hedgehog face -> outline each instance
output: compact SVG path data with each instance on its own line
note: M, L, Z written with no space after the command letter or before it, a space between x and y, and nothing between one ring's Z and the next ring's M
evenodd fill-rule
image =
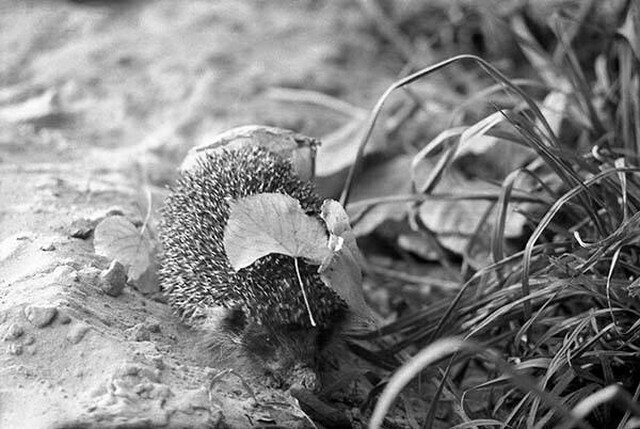
M297 385L313 390L319 385L316 374L316 357L318 353L318 329L312 328L280 327L276 329L267 329L263 326L251 323L244 332L243 342L251 355L259 359L260 364L269 375L281 384L288 386Z

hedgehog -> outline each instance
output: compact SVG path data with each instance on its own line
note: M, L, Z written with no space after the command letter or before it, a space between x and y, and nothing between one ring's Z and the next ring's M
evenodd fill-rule
M299 270L316 325L312 327L292 258L284 255L272 254L261 258L253 264L236 272L231 266L223 246L224 230L229 217L230 201L260 193L282 193L297 199L307 215L319 217L322 201L312 183L299 178L289 160L263 147L244 147L236 149L223 149L206 153L199 158L195 167L184 172L173 187L162 208L159 232L162 248L160 283L168 302L185 321L192 323L213 308L221 306L228 309L223 326L227 333L237 335L245 351L260 361L264 369L284 384L293 384L298 376L304 378L302 385L306 387L318 387L314 369L309 373L304 371L315 366L314 361L324 340L329 337L345 313L346 305L336 293L325 285L317 272L319 267L300 261Z

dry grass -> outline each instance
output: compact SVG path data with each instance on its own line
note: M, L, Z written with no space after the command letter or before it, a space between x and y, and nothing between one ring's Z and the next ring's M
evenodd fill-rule
M520 428L637 428L640 420L640 285L640 245L640 100L639 49L640 7L630 1L615 27L601 29L614 37L598 55L584 56L574 30L581 22L564 25L558 17L555 48L551 51L538 46L521 21L513 20L510 27L530 62L536 68L539 80L511 80L488 62L471 54L454 57L398 81L381 97L371 115L369 125L360 145L360 156L387 98L394 92L455 63L466 62L479 67L499 83L474 99L490 105L492 95L502 88L513 96L511 103L460 129L466 106L455 112L451 128L416 155L416 163L424 156L439 156L439 161L428 182L414 183L415 194L402 197L414 203L407 216L415 220L418 203L428 196L448 168L460 143L486 134L535 150L536 159L506 175L497 194L487 197L493 210L490 249L493 263L478 270L467 269L465 279L455 295L447 296L425 309L383 327L375 336L387 340L387 350L402 361L403 351L412 355L387 381L375 408L370 427L381 427L386 412L402 390L414 377L425 374L438 385L437 393L422 420L422 428L433 427L438 404L452 404L456 428L491 427ZM526 245L519 248L507 247L504 233L508 210L516 206L527 217L530 228ZM347 204L355 165L342 195L342 202ZM538 96L529 96L523 87L535 86ZM388 204L392 199L379 199L369 204ZM559 112L550 112L548 107L562 105Z

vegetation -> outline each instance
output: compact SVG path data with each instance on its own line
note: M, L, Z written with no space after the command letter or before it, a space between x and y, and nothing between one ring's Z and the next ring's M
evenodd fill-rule
M400 366L371 393L378 396L370 426L380 428L387 412L412 380L430 380L438 387L428 410L407 420L420 422L421 428L432 428L444 419L457 428L490 427L521 428L628 428L640 426L640 261L640 179L640 6L635 2L620 2L619 9L602 11L599 2L584 2L577 10L559 10L549 18L547 32L541 35L522 13L514 10L499 19L513 41L520 47L521 55L510 68L519 78L509 78L501 70L499 59L487 60L475 55L458 55L397 80L379 100L371 114L357 154L359 161L388 99L400 89L415 101L412 85L436 77L453 66L469 75L480 69L485 88L453 110L450 126L427 144L416 143L412 155L411 194L368 199L349 204L352 184L357 181L357 165L353 165L341 198L355 220L375 207L406 202L405 221L433 248L446 271L458 268L459 289L441 289L423 309L401 316L365 338L376 340L381 349L367 358L382 366L392 360ZM483 177L486 193L447 193L438 188L466 151L491 151L511 157L507 147L518 147L524 155L516 159L497 177ZM456 201L482 200L484 204L474 231L456 253L421 215L435 201L444 199ZM367 3L381 30L415 71L414 35L397 19L393 21ZM520 235L510 233L520 221ZM535 69L535 76L527 75L526 69ZM601 21L591 19L599 12Z

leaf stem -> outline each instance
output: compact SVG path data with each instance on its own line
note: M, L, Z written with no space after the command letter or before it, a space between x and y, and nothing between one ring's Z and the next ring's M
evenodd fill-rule
M294 263L296 272L298 279L302 292L303 297L308 313L310 321L312 327L316 327L317 325L313 317L304 286L304 284L301 276L299 267L298 258L294 256Z

